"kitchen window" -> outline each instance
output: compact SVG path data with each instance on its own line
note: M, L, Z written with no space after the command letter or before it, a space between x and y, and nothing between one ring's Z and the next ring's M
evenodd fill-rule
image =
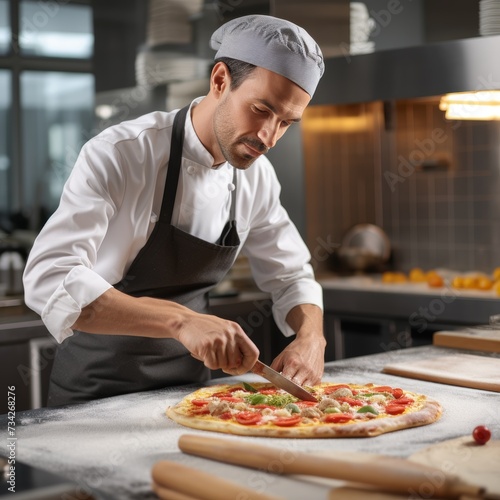
M5 54L8 50L8 48L11 42L11 33L9 21L9 7L8 0L0 0L0 54Z
M89 104L93 102L94 80L92 75L57 72L25 71L21 74L21 88L22 155L24 166L25 181L23 185L23 199L27 201L26 206L39 207L39 221L31 221L41 223L57 208L62 188L70 173L82 144L92 129L93 112Z
M27 55L75 58L91 58L93 51L92 9L85 5L73 5L66 2L58 2L26 1L20 3L19 43L22 54Z
M94 134L94 98L93 51L94 39L91 0L44 1L36 0L0 0L0 129L2 133L0 139L0 231L9 233L18 229L28 229L37 232L56 208L64 184L73 166L81 146Z
M10 152L8 146L10 144L11 136L10 129L8 125L11 112L11 76L9 71L4 70L0 70L0 130L5 131L0 136L0 212L6 212L8 208L10 198L9 193L9 172L11 167Z

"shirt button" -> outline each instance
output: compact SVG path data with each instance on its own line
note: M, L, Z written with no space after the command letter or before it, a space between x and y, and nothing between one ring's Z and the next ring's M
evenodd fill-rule
M156 214L152 213L152 215L150 217L150 222L152 223L156 223L158 220L158 216Z
M193 175L194 174L196 169L195 168L193 165L189 165L187 168L187 173L191 175Z
M231 191L235 190L235 185L233 183L229 183L228 186L228 190Z

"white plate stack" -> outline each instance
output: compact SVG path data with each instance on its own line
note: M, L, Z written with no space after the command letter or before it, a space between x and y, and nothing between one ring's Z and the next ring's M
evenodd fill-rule
M203 78L207 75L210 62L196 56L192 45L194 40L193 29L193 18L200 13L203 6L203 0L150 0L149 5L146 46L138 52L135 64L137 85L152 87L172 82L187 81Z
M479 33L483 36L491 36L500 34L500 0L481 0L479 7L480 8L479 15Z
M179 109L190 103L195 97L203 96L208 93L210 82L208 76L207 78L197 79L190 79L189 81L173 82L169 84L168 94L166 102L166 109L169 110Z
M185 81L207 77L211 62L190 54L168 50L162 51L161 50L151 51L146 50L138 53L136 57L135 67L137 84L148 87L152 87L172 82Z
M192 28L191 17L200 12L203 5L203 0L150 0L147 30L147 46L154 47L166 44L186 44L192 42Z
M350 2L350 54L357 54L370 53L374 51L375 45L374 41L370 41L369 38L371 33L376 26L375 20L369 16L367 6L361 2Z

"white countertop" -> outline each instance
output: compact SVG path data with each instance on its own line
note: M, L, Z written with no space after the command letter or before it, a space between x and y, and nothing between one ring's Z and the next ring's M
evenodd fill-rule
M94 491L98 499L144 499L155 498L150 489L150 472L153 464L160 460L174 460L269 494L281 495L291 500L327 500L329 488L323 485L216 462L181 453L176 443L183 433L211 435L215 434L182 427L165 416L166 409L194 390L196 386L184 386L155 391L125 395L67 407L41 409L16 413L17 460L53 472ZM429 346L389 352L328 363L325 372L324 381L386 384L425 394L438 400L445 410L442 418L434 424L391 433L371 438L341 439L286 439L225 436L243 443L247 441L286 449L310 452L353 452L378 453L406 457L430 444L470 434L476 425L487 425L497 439L500 434L499 397L497 393L440 384L388 375L381 371L385 364L425 358L457 350ZM7 428L6 415L0 418L1 433L0 452L6 455L7 449L5 433ZM241 377L222 379L230 382L260 379L253 374Z
M383 283L381 275L360 275L344 277L337 276L327 277L319 277L318 281L324 289L328 289L370 291L386 293L397 293L435 296L452 295L458 297L462 297L479 298L489 300L500 300L500 297L492 290L485 291L453 288L447 285L438 288L434 288L425 283L415 283L411 282L395 283Z

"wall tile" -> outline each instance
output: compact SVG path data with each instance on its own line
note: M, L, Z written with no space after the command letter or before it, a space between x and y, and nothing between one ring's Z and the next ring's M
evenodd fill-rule
M306 188L308 195L308 218L314 237L333 230L336 234L357 223L369 222L381 225L388 234L394 247L394 266L404 271L417 266L427 269L443 266L463 272L476 270L490 272L493 264L500 261L498 250L500 245L500 122L446 121L436 99L395 102L393 131L383 128L383 108L380 102L356 105L311 107L305 115ZM345 128L338 126L319 132L308 128L308 121L320 117L327 123L331 116L345 121ZM434 168L443 158L448 162L448 169Z

